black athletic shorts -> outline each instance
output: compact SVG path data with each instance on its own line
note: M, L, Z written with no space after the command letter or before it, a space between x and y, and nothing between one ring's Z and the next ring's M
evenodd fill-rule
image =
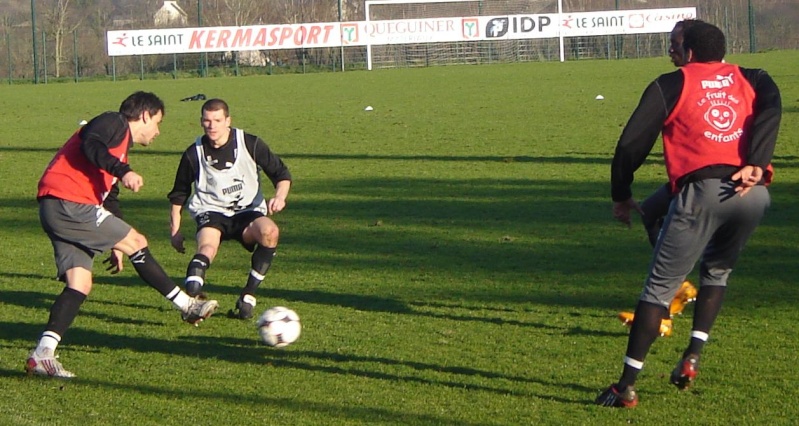
M198 231L205 227L211 227L221 231L221 241L232 240L237 241L249 251L253 251L257 244L245 244L242 237L244 230L253 222L257 219L265 216L262 212L250 210L230 216L225 216L224 214L215 212L205 212L198 214L195 218Z

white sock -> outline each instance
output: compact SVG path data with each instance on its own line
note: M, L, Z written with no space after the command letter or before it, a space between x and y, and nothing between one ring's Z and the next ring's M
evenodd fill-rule
M61 339L61 336L54 332L50 331L45 331L42 335L38 344L35 351L37 355L53 355Z
M190 296L176 286L166 297L168 299L180 310L185 313L188 309L192 300Z

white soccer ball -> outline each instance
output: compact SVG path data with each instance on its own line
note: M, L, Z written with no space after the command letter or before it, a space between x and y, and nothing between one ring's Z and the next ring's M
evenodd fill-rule
M301 329L300 319L296 312L285 307L279 306L267 309L258 319L257 325L261 339L266 344L273 347L280 348L284 347L296 341L300 335Z

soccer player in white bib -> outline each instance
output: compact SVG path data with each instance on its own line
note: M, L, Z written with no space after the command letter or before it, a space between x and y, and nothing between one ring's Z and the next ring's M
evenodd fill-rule
M251 253L251 269L231 315L243 319L251 319L256 302L256 291L270 267L278 244L279 228L270 216L284 210L291 185L291 175L287 167L262 139L231 126L229 105L221 99L210 99L202 105L200 123L204 131L184 152L177 170L174 185L168 196L172 205L170 221L172 246L180 253L185 253L184 238L180 230L184 205L196 223L196 251L187 268L184 288L189 295L198 296L203 290L207 270L215 259L222 241L236 240ZM273 184L274 192L268 200L264 196L260 185L259 171L263 171Z

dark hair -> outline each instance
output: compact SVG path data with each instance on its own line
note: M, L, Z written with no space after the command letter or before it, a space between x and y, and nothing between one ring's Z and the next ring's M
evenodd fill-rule
M705 23L704 21L697 19L686 19L676 23L675 26L679 26L682 28L683 32L691 27L696 24L701 23Z
M149 92L137 91L126 98L119 107L119 112L125 116L128 121L134 121L140 118L143 112L147 111L152 116L158 114L159 110L163 114L165 114L165 109L163 101L154 94Z
M711 24L704 22L697 22L684 30L684 34L683 47L686 52L692 51L692 62L710 62L721 61L724 57L726 53L726 40L723 32L717 27Z
M229 107L227 103L221 99L215 98L209 100L204 103L201 109L201 114L206 111L214 111L223 110L225 117L229 117Z

